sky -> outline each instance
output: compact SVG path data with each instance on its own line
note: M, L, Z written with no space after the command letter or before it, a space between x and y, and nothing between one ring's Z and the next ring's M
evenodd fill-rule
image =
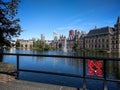
M33 39L31 38L41 39L41 34L44 34L46 40L53 40L53 32L54 32L58 33L58 37L61 34L65 35L67 38L69 35L69 30L73 29L74 30L86 31L86 33L87 33L96 26L97 26L97 28L108 26L109 26L113 27L117 20L118 16L120 16L120 0L22 0L20 4L19 5L17 17L20 18L20 24L22 28L23 31L19 37L19 39Z

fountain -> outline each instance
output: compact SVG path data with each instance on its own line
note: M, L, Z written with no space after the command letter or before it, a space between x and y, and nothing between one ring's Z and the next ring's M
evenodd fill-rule
M64 41L64 46L63 51L66 52L67 52L67 49L66 44L67 46L66 37Z

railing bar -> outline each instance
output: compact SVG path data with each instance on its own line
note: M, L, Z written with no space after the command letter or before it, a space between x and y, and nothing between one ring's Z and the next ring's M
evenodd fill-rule
M106 74L106 69L107 71L106 66L106 60L102 61L104 62L103 66L104 65L103 71L104 69L104 76L103 74L104 80L103 79L104 82L104 90L109 90L107 89L107 85Z
M108 79L106 81L116 82L120 82L120 80Z
M91 77L85 77L88 79L100 80L104 80L104 78ZM120 80L108 79L106 79L106 81L119 82L120 82Z
M42 71L31 70L19 69L19 71L28 72L40 73L49 74L58 75L62 76L66 76L78 78L84 78L84 77L82 76L73 74L59 73L54 72ZM88 77L85 77L86 79L90 79L99 80L104 80L104 78L90 77L86 76ZM119 82L120 82L120 80L106 79L106 81Z
M75 77L80 78L84 78L82 76L78 75L71 74L61 73L52 72L44 71L39 71L31 70L19 69L19 71L28 72L40 73L49 74L57 75L64 76Z
M19 79L19 55L17 55L17 63L16 61L17 65L17 77L15 78Z
M103 76L106 81L106 60L102 61L105 63L103 63L104 67L103 69L104 71L104 75Z
M86 77L86 79L90 79L99 80L104 80L104 78L99 78L95 77L97 78L91 77ZM120 82L120 80L108 79L105 80L107 81L116 82Z
M86 90L86 61L87 60L83 59L83 90Z
M3 55L13 55L26 56L31 56L44 57L50 57L63 58L68 58L81 59L85 59L83 58L88 59L102 60L106 60L111 61L112 60L116 61L120 61L120 58L110 58L96 57L92 57L84 56L86 57L82 56L73 56L59 55L48 55L34 54L22 54L8 53L3 53Z
M100 78L94 77L86 77L86 79L90 79L99 80L104 80L104 78Z

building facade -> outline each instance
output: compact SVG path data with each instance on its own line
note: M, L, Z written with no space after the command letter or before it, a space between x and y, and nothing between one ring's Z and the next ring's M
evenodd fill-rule
M97 49L102 51L113 52L120 52L120 17L118 17L116 24L115 23L114 27L110 27L108 26L100 28L96 28L96 27L88 32L87 34L83 31L80 32L79 30L70 30L69 33L69 37L67 38L65 36L61 35L60 36L59 40L57 40L55 46L56 44L56 48L63 48L64 46L65 37L67 41L67 49L69 50L73 50L76 44L77 44L77 46L81 49Z
M34 40L30 40L18 39L17 42L19 42L20 46L20 48L26 49L30 49L34 47L33 46Z
M89 49L98 49L111 51L112 37L113 32L114 28L110 27L105 27L101 28L98 28L91 30L90 31L86 36L85 39L85 48L87 49L91 48Z
M90 32L85 36L85 47L86 49L90 48L93 49L97 49L106 50L110 52L120 52L120 17L118 17L116 24L115 23L114 27L108 27L110 26L100 28L96 28L92 30L88 31Z

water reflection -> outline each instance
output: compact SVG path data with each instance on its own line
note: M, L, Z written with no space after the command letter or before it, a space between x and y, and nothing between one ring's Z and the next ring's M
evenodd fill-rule
M107 64L107 77L111 79L119 79L120 81L120 61L108 61Z
M111 53L99 52L87 52L87 50L84 54L84 52L77 52L73 54L76 56L85 56L98 57L106 57L109 58L107 57L114 58L120 58L120 53Z

